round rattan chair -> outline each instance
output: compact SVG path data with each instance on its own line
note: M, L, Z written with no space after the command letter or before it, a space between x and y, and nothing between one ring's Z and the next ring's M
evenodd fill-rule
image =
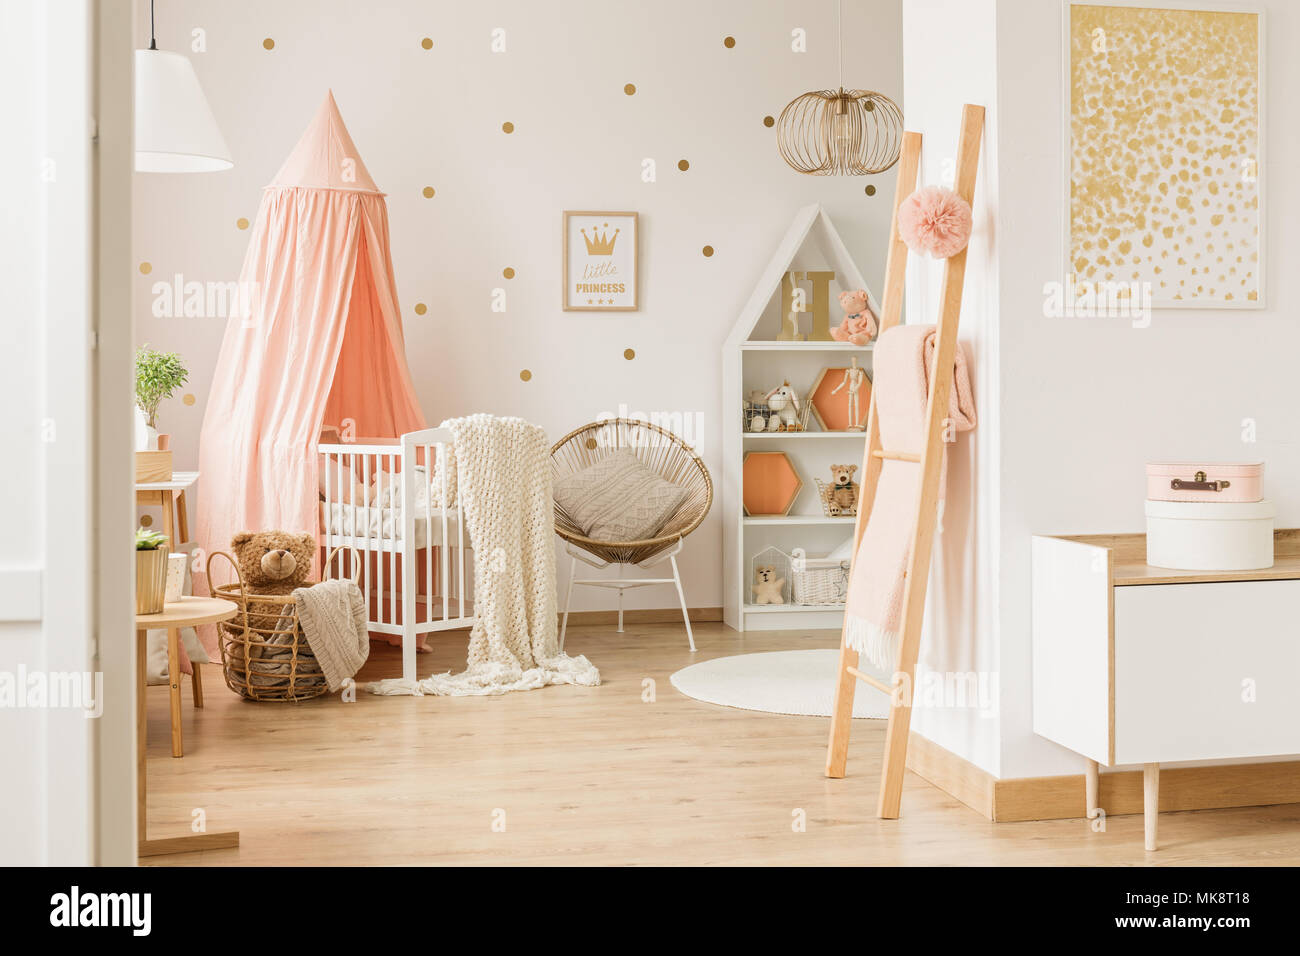
M686 496L653 538L633 541L605 541L589 538L559 503L555 503L555 530L565 542L572 561L559 644L563 648L574 584L616 589L618 593L618 632L623 632L623 590L659 584L674 584L679 596L691 651L696 649L676 559L686 537L700 525L712 505L713 491L711 476L697 453L674 433L647 421L618 418L583 425L558 441L551 449L552 475L556 479L581 471L620 449L631 449L638 459L662 478L686 490ZM672 563L672 578L622 578L624 564L646 569L667 559ZM578 560L598 569L618 565L619 578L576 579Z

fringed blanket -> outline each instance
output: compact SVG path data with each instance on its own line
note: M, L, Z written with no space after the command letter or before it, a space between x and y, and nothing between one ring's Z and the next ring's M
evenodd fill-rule
M854 562L846 606L846 641L875 667L891 672L897 665L899 635L905 587L905 572L910 554L921 480L919 464L885 459L865 531ZM901 325L882 334L875 347L873 391L880 428L881 446L887 450L922 451L925 439L925 416L931 367L937 342L935 325ZM955 358L949 415L956 432L974 428L976 416L965 354L959 343Z
M332 579L293 591L298 606L299 620L308 644L322 671L331 692L339 690L345 679L353 677L365 662L369 653L369 640L365 600L358 586L350 580Z
M521 419L477 415L443 422L453 433L460 496L475 558L475 622L470 635L467 671L437 675L413 683L395 678L366 685L372 693L461 696L496 695L554 684L599 685L599 671L583 656L571 657L558 650L554 544L554 512L549 443L543 430Z

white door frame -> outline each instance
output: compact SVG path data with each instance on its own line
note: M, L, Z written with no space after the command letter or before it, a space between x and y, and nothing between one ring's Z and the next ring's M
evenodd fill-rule
M104 674L104 711L94 725L94 859L98 865L133 865L136 860L136 771L134 561L126 560L135 523L133 435L134 343L132 316L132 184L134 172L134 3L93 0L95 31L92 96L97 128L94 173L96 219L93 237L95 286L94 313L96 347L92 353L94 454L91 486L93 514L93 600L98 670Z

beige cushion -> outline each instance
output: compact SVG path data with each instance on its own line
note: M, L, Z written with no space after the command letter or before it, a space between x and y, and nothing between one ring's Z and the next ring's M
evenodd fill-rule
M662 478L640 461L630 449L619 449L585 469L557 480L554 487L554 498L588 538L610 542L627 542L652 538L686 498L687 491Z

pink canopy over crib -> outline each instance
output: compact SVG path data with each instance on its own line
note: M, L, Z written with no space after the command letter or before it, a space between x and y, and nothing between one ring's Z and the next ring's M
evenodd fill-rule
M386 204L358 154L331 93L263 196L240 276L240 290L253 290L250 314L230 317L215 370L200 439L201 486L198 501L197 542L208 551L228 549L233 533L242 530L318 531L318 461L315 449L323 424L337 425L356 436L394 437L425 426L404 355L404 342L390 254Z

